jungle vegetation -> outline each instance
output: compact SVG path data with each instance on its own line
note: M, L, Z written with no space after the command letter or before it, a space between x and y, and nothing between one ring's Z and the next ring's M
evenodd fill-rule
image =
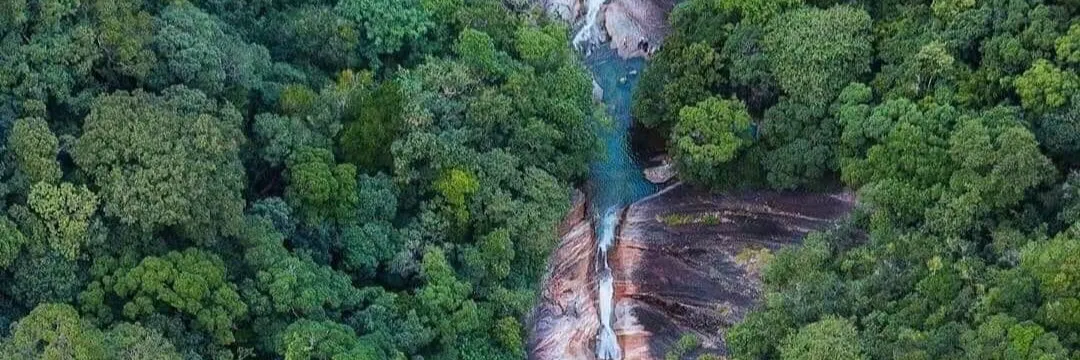
M520 0L2 0L0 12L0 359L337 359L523 359L524 318L536 296L538 278L556 241L555 227L569 206L571 184L582 181L595 150L589 76L568 44L568 27L551 21Z
M1080 359L1080 76L1080 2L1068 0L885 0L881 1L777 0L686 0L671 15L672 34L646 69L635 97L634 116L644 126L669 135L667 146L683 179L714 190L763 189L810 191L854 190L861 205L850 218L831 230L811 233L800 247L780 250L764 272L765 294L762 305L725 333L733 359Z

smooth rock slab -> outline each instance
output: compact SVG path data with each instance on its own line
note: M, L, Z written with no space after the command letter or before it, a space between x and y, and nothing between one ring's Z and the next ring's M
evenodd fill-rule
M784 245L796 243L809 231L828 227L847 214L855 203L851 194L827 194L756 192L722 195L712 194L678 184L634 204L626 211L619 229L617 243L611 261L616 283L616 321L614 325L627 360L646 359L663 359L668 348L684 333L695 333L702 341L704 352L726 354L723 338L724 330L744 317L761 296L760 265L752 255L764 249L774 251Z

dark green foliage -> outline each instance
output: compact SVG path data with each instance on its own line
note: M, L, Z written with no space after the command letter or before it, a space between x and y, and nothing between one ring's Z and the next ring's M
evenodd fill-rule
M524 359L525 320L569 200L571 183L583 180L598 144L594 132L590 78L569 45L568 28L525 9L522 3L493 0L239 0L162 1L158 0L0 0L0 210L0 337L0 359L102 359Z
M344 160L362 169L379 170L389 170L393 161L390 151L390 145L397 136L400 128L404 125L402 117L403 101L400 87L394 82L386 82L371 90L361 90L356 92L345 110L344 127L338 141Z
M1080 304L1074 282L1078 211L1077 198L1077 74L1080 43L1075 2L1028 0L895 1L815 2L758 7L754 1L733 8L724 1L689 1L672 14L673 33L644 75L634 113L645 125L675 124L667 146L678 164L695 159L682 149L687 136L670 114L695 111L701 105L680 93L747 103L748 123L754 124L754 145L724 158L727 163L755 161L761 181L752 185L781 189L812 190L844 186L857 194L860 207L837 228L808 235L801 247L779 251L765 270L763 304L726 333L726 344L733 359L1068 359L1080 355ZM693 47L718 53L716 79L672 91L665 86L683 83L677 64L714 61L706 52L688 57ZM697 170L680 169L685 180L722 189L732 173L727 166L712 166ZM725 127L730 121L717 116L698 128ZM726 149L741 147L743 138L718 142ZM763 19L746 14L749 8L764 11Z

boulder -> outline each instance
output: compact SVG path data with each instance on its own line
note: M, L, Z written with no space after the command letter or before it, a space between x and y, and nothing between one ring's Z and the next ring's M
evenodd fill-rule
M657 184L664 184L674 179L677 175L677 170L674 165L674 164L668 161L664 161L661 165L650 167L644 170L645 178L652 183Z

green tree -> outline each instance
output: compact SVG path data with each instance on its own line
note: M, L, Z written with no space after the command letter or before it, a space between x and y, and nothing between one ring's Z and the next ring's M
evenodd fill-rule
M767 53L771 69L784 93L793 100L813 108L823 108L825 104L833 100L842 89L860 76L868 72L872 54L870 39L871 18L864 10L846 6L836 6L829 9L803 8L787 12L773 19L767 27L763 43Z
M15 223L5 216L0 219L0 269L6 268L12 264L19 255L20 251L27 242L27 239L17 227Z
M1066 104L1080 82L1075 73L1061 70L1046 60L1040 59L1029 69L1015 79L1013 84L1024 108L1039 114L1049 112Z
M1067 352L1059 342L1056 335L1048 332L1038 325L1029 321L1021 323L1007 315L994 315L976 329L964 334L962 345L968 359L1068 359Z
M236 286L227 281L224 263L217 256L198 249L190 248L182 252L173 251L161 257L152 256L144 258L134 268L118 273L114 280L113 292L124 300L123 315L131 320L156 314L160 307L170 308L182 314L189 316L193 325L208 332L217 344L232 344L235 340L236 322L246 315L248 308L236 291Z
M120 92L98 98L85 122L82 135L75 143L73 156L76 164L92 178L98 187L105 214L119 219L121 223L138 226L146 232L176 225L183 234L199 240L209 240L218 235L237 234L244 204L240 191L244 188L243 168L239 159L240 146L245 140L240 128L242 117L232 106L212 101L200 92L182 87L166 89L160 96L138 91L132 93Z
M399 87L394 80L380 84L372 90L367 89L355 91L344 110L343 128L337 143L340 149L343 160L349 162L365 172L389 169L393 164L391 153L391 145L404 125L402 115L404 101Z
M673 156L681 174L691 181L711 185L719 185L727 174L723 173L724 166L734 160L740 152L752 143L750 124L751 120L744 105L737 100L726 100L713 97L682 109L672 134Z
M374 360L380 358L375 350L358 338L352 329L340 324L325 321L319 322L305 319L301 319L289 325L282 336L279 346L278 354L283 356L287 360L341 360L345 359L356 360Z
M469 221L470 217L468 206L468 200L479 188L479 184L475 177L472 173L462 169L454 168L445 171L433 185L436 191L446 202L451 212L460 224L465 224Z
M341 0L336 4L335 11L346 19L358 25L361 30L365 45L361 51L363 55L378 64L378 56L396 52L405 46L417 40L427 32L433 25L430 20L431 15L419 0L408 0L404 1L390 0Z
M220 22L194 5L187 2L176 2L163 9L156 19L154 27L156 31L152 45L158 61L148 80L155 87L161 89L180 84L199 90L211 96L227 96L234 104L243 104L247 99L247 91L261 88L264 74L270 66L270 55L263 46L247 43L239 37L228 33Z
M24 118L16 121L7 140L8 146L15 155L19 165L19 169L29 177L30 182L34 183L43 181L53 183L59 180L62 175L60 165L57 160L59 141L55 135L49 130L48 123L42 118Z
M96 16L97 38L102 50L102 58L106 63L102 68L108 75L112 83L121 83L119 77L128 77L140 82L145 79L156 64L156 58L150 46L153 40L153 16L142 9L143 5L143 0L97 0L94 4L94 12Z
M109 359L124 360L179 360L183 359L169 340L156 330L149 329L139 324L123 322L114 326L105 332L103 344L106 348Z
M351 164L336 164L332 153L324 149L312 148L304 148L289 158L287 165L288 173L288 186L286 190L286 200L303 215L304 219L314 225L324 220L347 221L354 215L358 200L356 192L357 178L356 167Z
M845 319L834 317L827 317L819 321L809 324L802 328L796 333L784 338L781 343L780 358L786 360L846 359L851 360L866 358L859 344L857 331L852 323Z
M0 351L4 358L17 359L34 359L51 360L56 359L95 360L108 358L103 345L103 336L100 330L80 318L78 313L71 305L49 303L38 306L12 326L12 335L3 342L3 347Z
M58 186L43 182L33 185L27 200L30 207L42 220L48 233L47 241L51 248L70 260L74 260L87 240L91 217L97 209L97 196L84 186L77 187L69 183L64 182Z

